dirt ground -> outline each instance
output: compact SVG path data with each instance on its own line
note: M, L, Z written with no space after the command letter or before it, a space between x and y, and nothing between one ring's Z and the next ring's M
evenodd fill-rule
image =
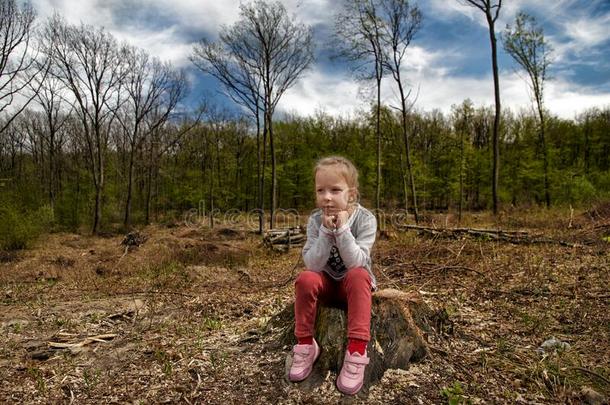
M91 236L61 233L44 236L32 250L0 254L0 403L123 403L298 404L352 403L356 404L607 403L610 393L610 242L610 214L600 209L570 215L560 211L506 213L494 221L488 214L470 215L459 225L463 227L521 230L538 243L514 243L469 235L432 235L388 229L374 247L374 261L379 287L419 292L429 306L447 316L426 334L431 356L405 370L388 370L381 381L356 397L345 397L336 390L334 373L329 374L322 385L310 392L285 381L285 358L291 347L277 345L279 332L268 327L268 320L292 302L293 281L302 264L298 247L286 253L270 252L253 233L237 229L155 225L140 230L148 239L140 246L127 249L121 243L124 235ZM425 218L429 227L456 226L455 218L439 215Z

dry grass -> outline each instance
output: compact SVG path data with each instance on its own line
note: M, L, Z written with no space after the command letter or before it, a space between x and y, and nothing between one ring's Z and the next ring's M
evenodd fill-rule
M34 249L0 259L0 372L3 383L0 389L0 402L39 403L185 402L190 403L333 403L346 400L333 387L334 375L313 392L304 392L284 380L284 358L289 348L273 349L277 336L265 327L268 320L293 298L292 280L302 264L297 250L282 254L267 251L255 236L246 232L152 226L142 230L150 238L140 247L126 252L119 235L101 238L71 234L51 234ZM572 248L554 244L516 245L479 239L432 239L411 233L393 233L393 238L378 241L374 253L379 286L420 291L429 305L444 309L448 317L427 336L432 349L431 357L407 370L391 370L368 394L348 401L354 403L443 403L450 399L462 403L582 403L584 386L610 397L610 317L608 313L610 274L608 255L608 217L577 212L571 219L568 211L542 211L535 213L509 212L497 219L485 213L465 217L460 226L493 227L524 230L579 244ZM73 350L49 350L48 342L83 343L88 336L111 336ZM541 344L552 336L571 345L568 350L537 351ZM438 226L455 225L455 219L431 216L430 222Z

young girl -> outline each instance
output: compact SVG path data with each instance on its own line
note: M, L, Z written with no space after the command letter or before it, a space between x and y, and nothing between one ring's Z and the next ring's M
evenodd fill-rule
M307 269L299 274L295 284L296 293L295 310L295 332L298 342L293 348L293 361L288 378L294 382L303 380L309 376L313 365L320 353L320 349L313 336L318 302L347 304L347 315L348 343L342 368L337 381L337 387L345 394L355 395L362 387L365 368L369 361L366 349L367 344L370 339L371 290L375 288L375 278L372 272L370 252L376 236L376 219L372 213L357 203L358 191L358 173L353 164L345 158L332 156L318 160L314 170L317 209L310 216L307 229L307 240L303 250L304 263Z

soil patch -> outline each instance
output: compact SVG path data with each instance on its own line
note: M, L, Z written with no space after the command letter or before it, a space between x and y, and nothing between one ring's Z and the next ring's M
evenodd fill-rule
M282 254L265 249L255 234L223 240L216 230L153 226L141 230L149 237L144 244L126 252L122 235L103 238L70 234L52 234L31 250L20 252L18 259L0 262L0 403L178 403L250 403L254 404L337 403L369 404L438 403L502 403L575 404L595 398L610 398L610 289L610 271L606 245L515 244L471 238L442 239L393 230L393 238L376 242L373 259L379 287L419 293L428 306L438 309L425 336L431 356L405 370L388 370L368 392L353 398L344 398L334 387L336 376L332 371L313 392L287 382L283 371L290 344L277 345L285 326L268 323L294 299L293 279L302 266L300 248ZM518 229L564 239L583 237L585 228L568 228L569 216L550 213L538 218L529 213L502 219L506 222L535 225ZM463 219L468 226L493 227L485 214Z

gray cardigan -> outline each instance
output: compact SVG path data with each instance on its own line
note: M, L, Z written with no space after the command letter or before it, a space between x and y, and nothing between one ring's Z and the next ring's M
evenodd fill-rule
M322 210L317 209L310 215L307 228L307 240L303 249L303 257L306 268L315 272L325 271L332 279L341 280L349 269L359 267L365 268L370 274L373 289L376 289L376 280L372 271L371 250L375 240L377 225L376 218L370 211L358 204L346 224L336 230L329 229L322 225Z

